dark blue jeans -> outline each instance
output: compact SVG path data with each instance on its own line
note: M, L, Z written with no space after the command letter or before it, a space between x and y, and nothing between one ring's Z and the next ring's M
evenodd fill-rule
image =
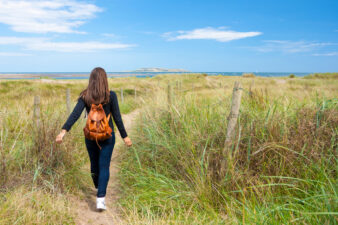
M112 137L106 140L98 142L102 149L100 150L97 145L96 141L89 140L85 138L85 142L89 156L91 165L91 173L93 181L95 186L98 190L97 193L97 197L105 197L110 174L109 170L111 158L113 150L115 143L115 134L116 133L112 132Z

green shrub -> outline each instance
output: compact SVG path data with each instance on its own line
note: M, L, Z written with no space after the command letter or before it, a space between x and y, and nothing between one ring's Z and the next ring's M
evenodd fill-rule
M242 76L244 78L253 78L256 76L252 73L243 73Z

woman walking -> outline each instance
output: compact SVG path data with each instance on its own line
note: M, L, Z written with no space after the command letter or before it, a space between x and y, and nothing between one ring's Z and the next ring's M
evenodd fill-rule
M71 128L81 115L81 113L85 107L88 114L89 112L87 123L84 129L86 147L89 155L91 167L91 173L94 185L97 190L97 210L106 210L105 199L106 191L109 179L109 170L111 158L115 142L114 126L110 114L112 116L121 136L128 147L132 146L132 143L124 127L119 108L117 97L115 92L109 91L107 75L104 69L98 67L93 69L90 75L88 87L80 94L77 104L62 128L62 130L56 138L56 143L62 143L63 137Z

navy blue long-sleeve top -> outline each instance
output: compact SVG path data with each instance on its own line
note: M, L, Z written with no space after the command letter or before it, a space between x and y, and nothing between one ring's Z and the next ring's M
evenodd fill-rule
M127 137L127 133L124 126L121 116L119 108L118 101L116 94L114 91L110 91L110 98L109 103L103 105L103 108L107 117L111 112L112 117L109 120L109 125L112 129L114 132L114 126L112 120L112 118L113 117L115 123L119 131L122 138L123 138ZM90 110L90 106L86 105L82 97L79 97L77 103L72 112L63 126L62 129L69 131L75 122L78 120L82 113L85 107L88 114Z

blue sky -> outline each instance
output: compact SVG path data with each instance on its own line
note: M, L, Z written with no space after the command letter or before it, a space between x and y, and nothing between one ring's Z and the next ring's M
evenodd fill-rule
M0 0L0 72L87 72L98 65L109 71L126 71L146 67L179 68L195 71L257 72L338 72L338 0L299 0L295 1L247 0L228 1L224 0L113 0Z

